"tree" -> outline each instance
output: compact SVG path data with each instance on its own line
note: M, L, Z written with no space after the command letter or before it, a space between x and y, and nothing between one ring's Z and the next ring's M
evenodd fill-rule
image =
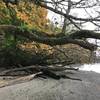
M26 2L27 0L26 1L24 0L20 1L20 3L16 3L16 0L14 4L14 0L10 0L12 1L10 3L9 0L2 0L4 1L0 1L0 24L3 25L3 24L8 25L13 25L18 26L21 30L22 31L26 30L24 29L32 30L30 29L35 29L45 31L47 31L47 28L45 28L47 24L48 21L47 16L47 10L44 8L38 7L33 3L31 4L30 2ZM4 52L5 56L7 54L11 57L7 57L6 59L8 59L9 61L7 62L9 62L11 58L13 61L12 60L12 64L14 62L14 63L19 62L17 61L22 59L20 59L21 57L22 56L27 56L27 54L23 53L21 54L17 55L20 51L19 49L17 50L18 45L19 47L19 43L21 46L21 42L23 45L25 41L23 38L18 37L15 35L10 34L10 32L9 31L3 32L0 31L0 49L1 51L5 51ZM35 48L35 45L39 45L38 43L34 43L34 45L30 42L26 44L29 46L34 46ZM39 50L42 51L40 46ZM31 55L34 54L35 50L34 51L32 54L29 55ZM1 57L1 59L3 58L5 59L5 57ZM3 47L3 50L1 50L2 49L1 47ZM2 53L1 53L2 56L4 54ZM6 51L8 51L8 53L5 52ZM25 58L28 59L28 57ZM14 61L13 59L14 58L15 58ZM5 63L4 59L2 62L4 61ZM9 53L12 52L14 53ZM20 55L21 55L20 57L19 55ZM17 57L18 59L16 59Z
M91 0L84 1L86 0L74 1L68 0L68 1L60 0L48 0L44 1L40 0L36 1L38 0L31 0L31 3L35 3L37 6L38 7L42 7L50 10L65 17L68 21L69 19L70 24L72 24L80 30L73 33L72 34L72 35L60 37L59 38L55 37L49 37L45 36L47 37L41 35L41 36L34 34L37 33L44 33L40 31L26 32L29 34L23 34L23 36L24 36L31 39L31 40L50 45L60 45L70 43L77 44L83 47L91 50L95 50L96 48L96 46L92 44L91 44L88 42L81 40L79 39L86 38L95 38L99 39L99 37L97 37L99 34L92 31L87 30L83 30L81 26L83 24L89 22L93 24L98 27L99 27L99 21L100 23L99 15L99 11L95 10L94 10L96 14L96 16L90 15L92 13L86 13L88 15L84 17L86 18L84 18L72 15L70 12L72 9L83 9L87 11L85 12L87 12L88 9L91 9L95 7L95 8L99 6L100 1L97 2L97 0L90 2ZM70 9L69 12L70 13L66 13L68 9ZM70 4L70 8L68 7L69 5ZM16 26L12 27L15 28L15 27ZM73 35L74 33L76 35ZM69 2L70 1L70 3L67 3ZM74 36L73 38L71 37Z
M100 22L99 15L100 15L99 8L100 1L98 0L93 0L95 1L90 0L84 1L86 0L80 0L76 1L72 0L51 0L41 1L43 0L38 1L38 4L37 1L38 0L34 0L32 1L37 2L34 4L36 4L52 11L63 16L64 17L69 20L69 22L79 29L82 29L80 25L81 23L81 25L88 22L91 23L96 26L99 27ZM85 13L85 16L82 16L82 13L79 17L74 15L71 11L74 11L72 10L76 10L78 15L79 14L81 14L77 12L81 11L84 15ZM92 12L94 13L91 13Z
M40 30L34 30L34 29L30 31L31 30L24 29L24 31L19 28L18 26L14 25L0 25L0 30L4 31L2 32L7 32L8 30L11 34L15 35L19 35L27 38L31 41L35 41L36 42L45 44L53 46L57 45L61 45L70 43L80 45L82 47L90 50L93 51L97 49L97 45L95 45L83 40L82 38L91 38L100 39L100 34L96 33L95 31L85 30L82 29L84 24L88 22L93 24L97 27L99 27L100 21L99 17L99 13L100 13L98 9L95 8L99 7L100 1L98 0L93 0L95 1L89 0L82 0L78 1L66 0L67 1L63 0L28 0L32 3L28 5L31 5L33 2L36 6L38 10L39 7L42 7L39 9L41 9L45 8L50 10L58 14L59 14L65 18L65 23L66 21L67 19L69 23L68 25L69 25L73 24L77 29L76 31L71 34L67 35L68 36L62 35L51 35L53 36L46 35L42 35L47 33ZM84 12L85 10L87 16L84 18L77 16L75 16L70 12L75 9L84 9ZM93 15L86 10L91 9L89 10L94 9L94 8L97 10L94 10L96 15ZM48 71L44 69L40 69L43 73L47 74ZM66 22L64 25L64 31L66 28ZM28 2L28 1L27 1L25 3L27 6ZM10 2L10 3L15 4L15 3ZM18 2L21 3L22 5L22 2ZM10 4L6 5L9 6L9 5ZM64 33L59 33L62 34ZM51 72L50 75L52 74Z
M23 0L19 3L20 4L16 3L18 1L14 1L16 2L14 3L11 1L12 2L8 2L10 0L5 0L3 1L7 1L5 4L1 1L0 2L0 9L1 7L0 12L0 24L12 24L18 26L20 26L20 24L25 24L28 28L33 29L31 28L35 28L39 30L44 30L45 32L45 26L46 26L48 21L47 16L47 10L45 8L37 7L38 6L34 5L34 3L31 4L30 2ZM16 5L11 5L11 3L13 4L18 4L16 7Z

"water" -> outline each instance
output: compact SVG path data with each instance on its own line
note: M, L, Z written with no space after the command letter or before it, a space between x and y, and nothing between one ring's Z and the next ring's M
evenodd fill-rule
M81 65L80 70L87 71L94 71L95 72L100 73L100 47L94 52L96 53L96 57L97 57L95 62L96 62L98 63L91 64L87 64ZM96 39L98 40L94 39L88 39L89 42L92 43L96 44L100 46L100 40Z
M93 64L88 64L80 65L82 66L78 69L85 71L93 71L99 73L100 73L100 63L97 63Z

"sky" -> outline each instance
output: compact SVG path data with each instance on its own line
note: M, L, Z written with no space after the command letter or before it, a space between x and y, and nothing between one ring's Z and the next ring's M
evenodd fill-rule
M53 13L55 12L49 11L48 12L47 18L48 18L52 21L54 22L57 21L61 26L63 22L63 17L60 16L60 15ZM87 29L92 30L96 28L94 25L88 22L89 23L84 24L84 28L82 29ZM80 12L82 12L77 10L76 11L72 12L75 16L75 13L78 17L83 16L84 19L85 14L82 14L80 13L81 14L77 13L79 14L73 12ZM55 20L55 19L56 19L57 20Z

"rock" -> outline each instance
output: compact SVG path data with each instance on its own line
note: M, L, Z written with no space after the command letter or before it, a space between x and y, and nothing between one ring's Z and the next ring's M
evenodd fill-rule
M65 79L55 80L48 78L50 79L35 79L31 81L24 83L14 85L5 87L4 88L0 88L0 100L100 100L100 74L98 74L94 72L84 72L80 71L78 72L74 72L74 74L70 74L70 77L73 77L82 79L82 81L73 80Z

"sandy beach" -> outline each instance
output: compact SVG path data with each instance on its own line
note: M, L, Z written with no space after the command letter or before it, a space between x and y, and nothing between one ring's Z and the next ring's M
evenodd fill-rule
M94 72L78 71L79 72L74 72L74 74L70 74L70 77L77 78L79 78L83 80L81 81L66 79L55 80L50 78L46 79L37 78L27 82L16 84L10 85L12 86L8 86L1 88L0 89L0 100L100 100L100 74Z

